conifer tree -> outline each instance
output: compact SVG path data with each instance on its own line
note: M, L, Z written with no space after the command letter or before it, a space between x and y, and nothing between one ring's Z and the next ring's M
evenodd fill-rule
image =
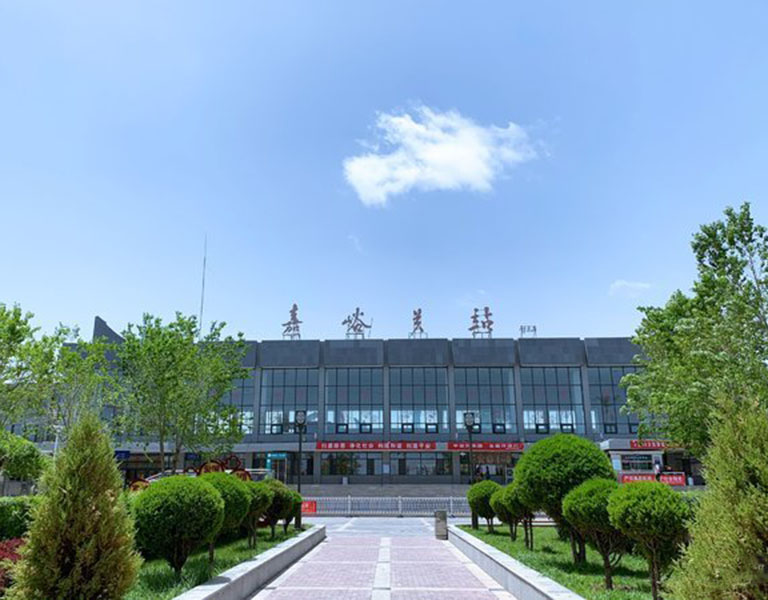
M121 494L121 481L110 440L97 416L88 413L76 424L67 443L43 477L42 484L44 495L33 516L26 544L14 575L15 582L9 593L9 600L120 600L134 582L141 561L134 548L134 530L133 523Z
M709 489L701 498L690 533L692 541L678 564L668 585L677 600L768 600L768 459L768 415L757 401L742 400L721 407L721 416L713 430L713 444L705 460L705 475Z

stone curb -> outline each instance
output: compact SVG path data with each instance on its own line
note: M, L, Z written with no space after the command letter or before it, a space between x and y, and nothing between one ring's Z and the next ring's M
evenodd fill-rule
M297 536L283 542L250 560L245 561L176 597L172 600L244 600L254 595L257 591L298 560L305 554L326 538L326 530L324 525L316 525Z
M581 596L575 593L556 582L470 534L463 531L454 525L448 525L449 541L518 600L586 600Z

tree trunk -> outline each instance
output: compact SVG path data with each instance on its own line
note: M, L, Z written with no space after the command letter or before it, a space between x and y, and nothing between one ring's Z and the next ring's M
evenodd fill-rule
M649 568L651 580L652 596L653 600L659 600L659 590L658 571L658 567L657 563L655 559L649 559Z
M271 535L271 539L275 540L275 535L276 523L270 523Z
M511 541L514 542L516 538L515 526L514 522L510 521L509 524L509 532Z
M487 528L489 533L494 533L494 529L493 520L492 518L490 519L486 519L487 523Z
M612 567L609 553L603 553L604 574L605 586L606 590L613 590Z
M214 541L210 541L209 544L208 551L209 549L209 567L213 568L212 567L214 562L215 556L215 546Z
M471 527L474 531L475 530L479 529L478 515L473 510L471 513Z
M164 472L165 468L165 447L163 438L160 438L159 443L159 453L160 473Z
M571 543L572 557L574 564L583 564L586 560L586 550L583 538L574 529L569 527L570 531L570 539Z

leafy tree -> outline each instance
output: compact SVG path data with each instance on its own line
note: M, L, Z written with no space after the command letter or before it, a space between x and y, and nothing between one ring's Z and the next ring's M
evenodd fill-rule
M248 539L249 547L256 548L258 522L266 513L274 497L274 492L267 483L263 482L246 481L245 483L251 497L251 501L247 515L244 524L248 532Z
M612 572L630 546L629 540L609 522L608 501L611 494L619 487L615 479L594 478L581 484L569 492L563 500L563 516L585 539L593 544L603 559L605 586L609 591L613 589Z
M493 520L495 513L490 502L494 493L502 488L499 484L491 480L485 480L474 484L470 487L467 493L467 499L472 511L487 521L488 531L493 533Z
M532 537L529 539L529 524L531 523L533 516L528 509L522 502L519 497L519 491L514 481L493 493L490 500L490 504L499 520L508 525L511 541L517 540L517 525L522 522L524 526L525 536L525 546L532 548Z
M122 480L114 459L110 439L96 415L85 415L73 429L69 442L57 456L54 467L46 472L43 479L44 495L34 513L23 554L23 560L18 563L9 598L15 600L77 600L85 598L120 600L134 582L141 561L134 549L134 526L125 504L121 499Z
M177 579L181 577L181 571L190 554L217 534L224 520L224 501L218 490L200 477L189 477L181 475L161 479L137 494L131 505L136 521L136 537L137 545L145 556L158 556L164 558L175 572Z
M219 530L209 541L209 562L212 566L214 560L215 544L216 539L238 530L248 513L251 503L251 495L245 483L237 477L225 472L214 472L201 475L200 479L209 483L219 492L224 502L224 519Z
M559 526L568 528L572 543L573 558L575 563L582 563L587 559L583 537L564 520L562 512L562 501L566 494L581 483L593 478L614 478L615 474L608 458L593 442L572 434L557 434L535 443L521 458L515 467L515 480L519 490L519 497L532 513L543 509Z
M22 310L18 305L10 307L0 303L0 429L5 429L40 411L41 387L47 385L51 372L51 365L64 335L59 330L52 336L35 337L38 330L32 324L33 314Z
M287 534L290 523L300 515L303 499L299 493L293 490L290 490L292 501L291 507L285 514L283 520L283 531ZM296 530L300 528L300 521L298 518L295 525Z
M768 454L768 413L753 400L743 399L725 404L713 430L713 444L704 462L708 490L698 498L695 519L690 529L691 542L673 573L668 585L675 598L681 600L768 600Z
M624 378L628 396L627 409L641 417L641 434L659 432L687 448L695 455L703 457L710 441L710 427L718 398L735 398L741 396L761 398L765 407L768 397L768 236L765 227L754 223L748 203L738 210L727 208L724 219L702 227L693 239L692 245L699 272L690 296L676 291L664 307L641 307L644 316L634 340L644 350L637 362L643 369Z
M229 449L242 436L236 408L222 403L223 398L232 388L236 380L247 376L247 370L240 366L247 347L240 333L236 339L229 336L222 339L223 323L213 323L209 332L198 341L199 328L195 317L187 317L177 313L175 321L164 325L161 320L145 313L141 325L130 325L123 334L124 340L117 352L120 369L127 388L127 403L122 415L126 428L137 438L148 437L158 441L160 465L164 470L169 443L173 448L173 464L178 468L184 449L218 451Z
M622 485L610 495L608 502L608 512L611 524L630 539L636 543L636 547L648 560L653 600L659 600L661 578L679 552L680 548L686 537L686 526L690 516L689 506L678 493L665 484L653 481L645 481Z
M116 408L121 397L119 383L111 362L114 357L114 346L103 339L96 339L92 343L77 339L74 343L66 344L60 347L54 358L42 408L43 421L46 426L58 428L61 442L65 442L73 425L79 421L81 415L85 413L101 414L103 409L108 406ZM77 336L77 332L70 333L66 330L68 336Z

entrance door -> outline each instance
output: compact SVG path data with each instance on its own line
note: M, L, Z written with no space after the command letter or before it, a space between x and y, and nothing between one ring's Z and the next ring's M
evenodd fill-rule
M272 459L272 470L275 478L279 480L284 483L286 483L287 475L287 462L286 458L281 458L277 459Z

